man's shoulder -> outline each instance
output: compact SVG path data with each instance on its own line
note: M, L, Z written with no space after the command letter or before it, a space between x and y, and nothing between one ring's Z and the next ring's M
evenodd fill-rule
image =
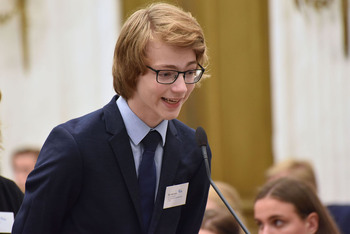
M195 138L195 130L182 122L176 119L169 121L169 127L171 132L180 139L187 144L194 145L196 145Z
M183 134L194 134L195 132L195 130L179 120L175 119L174 119L170 121L169 120L169 125L171 128L175 128L178 131Z
M117 109L118 109L116 104L115 103L115 96L110 102L103 107L101 108L81 116L67 121L67 122L61 124L56 127L62 127L66 129L71 132L91 131L92 129L101 127L105 128L105 123L107 116L105 115L116 115ZM109 119L111 118L110 116Z
M67 122L61 124L56 127L61 127L74 132L88 128L94 127L95 125L103 120L103 113L102 108L84 115L67 121Z

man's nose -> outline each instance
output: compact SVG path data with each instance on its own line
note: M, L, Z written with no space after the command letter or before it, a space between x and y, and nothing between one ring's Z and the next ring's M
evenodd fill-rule
M187 91L187 87L185 81L185 74L183 73L179 73L179 74L176 80L173 84L173 86L176 90L177 92L182 91L186 92Z

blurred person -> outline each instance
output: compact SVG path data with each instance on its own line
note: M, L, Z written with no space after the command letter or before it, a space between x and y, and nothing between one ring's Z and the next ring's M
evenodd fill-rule
M303 234L336 234L340 233L334 221L319 199L313 188L308 184L300 180L286 177L281 177L265 184L261 189L256 198L254 206L254 217L258 226L259 234L271 234L275 233L284 234L290 234L294 233Z
M226 206L225 208L221 207L213 209L207 209L205 212L202 224L200 229L199 234L238 234L242 233L239 225L232 215L228 212L227 211Z
M207 63L206 46L202 29L194 17L180 8L164 3L155 3L132 14L123 25L115 49L113 67L114 87L117 95L103 108L79 118L69 121L54 128L43 145L34 170L28 176L23 204L14 222L12 233L92 233L145 234L198 233L203 217L207 200L209 185L201 151L195 140L195 131L176 119L183 105L204 73ZM208 146L209 158L211 154Z
M23 196L24 196L22 192L15 183L11 180L2 176L0 176L0 212L13 212L13 213L15 217L21 205L23 200Z
M16 184L11 180L4 177L0 176L0 226L1 230L10 232L13 222L13 220L21 206L23 198L23 194ZM0 131L0 151L2 150L1 133L1 128ZM1 96L2 98L1 91L0 92L0 103L1 101ZM5 228L8 227L7 229Z
M316 177L313 166L312 165L309 161L305 160L299 160L290 158L282 161L273 165L266 171L266 175L267 181L269 181L280 178L286 176L294 178L299 179L309 184L317 193L317 182Z
M233 209L239 213L242 213L242 204L240 196L237 190L231 185L225 182L221 181L214 181L214 182L227 201ZM210 186L206 208L207 209L226 208L226 206L212 186Z
M6 220L3 220L2 217L3 212L5 212L11 215L11 217L16 217L22 203L24 194L22 192L15 183L11 180L2 176L0 176L0 225L1 223L2 222L6 222ZM11 225L12 227L12 222Z
M238 192L233 186L228 183L221 181L214 181L215 184L225 198L228 203L234 211L242 223L244 224L245 220L243 216L242 209L242 202L240 196ZM206 212L208 211L210 215L213 209L214 214L215 213L224 213L220 219L219 220L222 218L226 218L231 217L230 221L227 223L234 222L235 222L238 227L240 228L239 224L238 223L228 209L215 190L212 186L210 186L207 203L206 208Z
M25 192L25 183L30 172L33 170L39 154L40 150L35 148L25 147L24 148L20 148L14 151L12 155L12 167L14 174L14 180L23 193Z
M271 181L283 177L288 177L297 179L302 181L310 185L315 191L317 194L318 188L315 171L312 165L309 161L305 160L291 159L286 159L282 161L273 165L267 170L266 175L267 181ZM350 204L329 204L326 206L341 232L345 234L350 233L350 227L349 223L350 217Z

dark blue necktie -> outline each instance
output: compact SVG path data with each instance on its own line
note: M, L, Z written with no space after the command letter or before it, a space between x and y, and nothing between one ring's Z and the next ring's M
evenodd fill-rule
M155 151L159 142L160 142L161 138L157 131L150 131L142 141L144 147L144 151L142 156L142 160L139 169L138 179L140 191L141 204L143 220L144 224L144 232L147 233L150 222L152 216L155 196L156 182L156 169L154 159Z

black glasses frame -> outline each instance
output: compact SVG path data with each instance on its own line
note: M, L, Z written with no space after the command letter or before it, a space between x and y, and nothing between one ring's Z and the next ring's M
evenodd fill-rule
M156 81L160 84L172 84L177 80L181 73L182 75L183 73L183 77L186 84L194 84L198 82L202 77L205 71L205 70L198 62L198 67L199 65L200 69L193 69L182 72L175 70L157 70L149 66L145 66L156 73ZM168 83L160 82L158 79L158 73L162 71L168 71L177 72L177 74L175 78L172 82ZM200 70L201 72L201 73L198 79L194 82L186 82L186 73L194 70Z

